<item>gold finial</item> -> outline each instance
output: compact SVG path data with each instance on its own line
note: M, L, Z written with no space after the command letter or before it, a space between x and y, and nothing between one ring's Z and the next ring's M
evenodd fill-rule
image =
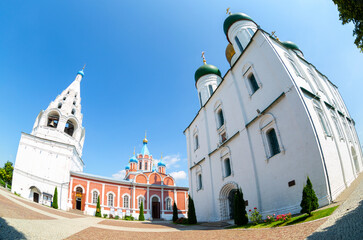
M134 148L133 155L135 155L135 146Z
M162 152L161 154L161 160L162 158Z
M228 7L226 11L226 14L231 15L232 13L230 11L230 7Z
M143 143L148 143L148 141L146 137L147 136L147 132L145 130L145 137L143 141Z
M204 55L205 53L206 52L202 51L202 56L201 56L203 59L203 63L206 64L206 60Z
M279 40L279 38L275 35L276 31L272 31L271 35L276 38L276 40L280 41Z

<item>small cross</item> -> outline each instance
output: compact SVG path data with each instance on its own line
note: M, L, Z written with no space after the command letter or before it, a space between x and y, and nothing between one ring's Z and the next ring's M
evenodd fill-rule
M86 65L85 63L82 69L83 70L84 70Z
M229 6L226 11L226 14L231 15L230 8Z
M202 56L201 56L203 59L203 63L206 64L206 60L204 55L205 53L206 52L202 51Z
M273 37L277 38L275 39L279 41L279 39L275 34L276 31L272 31L272 33L271 33Z

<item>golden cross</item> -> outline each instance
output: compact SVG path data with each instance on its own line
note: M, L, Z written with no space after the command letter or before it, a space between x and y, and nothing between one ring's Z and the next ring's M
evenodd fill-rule
M271 35L276 38L276 40L280 41L279 40L279 38L275 35L276 31L272 31Z
M161 154L161 160L162 158L162 152Z
M205 53L206 52L202 51L202 56L201 56L203 59L203 63L206 64L206 60L204 55Z
M82 69L83 70L84 70L86 65L85 63Z
M133 154L135 155L135 148L134 146L134 150Z
M229 6L226 11L226 15L227 14L231 15L230 8Z

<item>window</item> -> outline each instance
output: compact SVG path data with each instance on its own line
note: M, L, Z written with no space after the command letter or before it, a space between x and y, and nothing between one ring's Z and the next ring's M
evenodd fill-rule
M71 136L73 136L74 130L75 130L75 126L73 122L69 120L68 120L65 126L64 132Z
M289 61L291 66L292 66L294 70L296 75L300 77L302 77L302 75L294 61L291 57L286 54L285 55Z
M317 86L320 91L323 91L323 88L320 82L314 75L310 69L308 69L309 74L312 79Z
M211 96L213 93L213 89L212 85L208 85L209 91Z
M126 194L123 199L123 204L124 208L129 208L129 198Z
M59 103L58 105L58 109L61 109L62 105L62 103Z
M74 115L76 111L75 109L72 109L71 114L73 114Z
M144 203L144 199L143 197L139 197L138 202L138 208L142 207L141 206L141 202L142 203ZM143 204L144 210L145 208L144 204Z
M334 110L330 109L331 115L331 117L334 123L336 130L338 134L339 139L344 139L342 131L335 114Z
M256 92L259 88L258 84L257 83L256 79L253 73L251 73L248 77L247 76L248 80L251 90L252 94L251 95Z
M270 156L273 156L279 153L280 153L280 149L277 137L276 132L274 128L271 129L266 132L266 135L269 146L270 152Z
M197 133L194 137L194 150L197 150L199 147L199 139Z
M75 102L74 100L73 105L76 105L76 101Z
M110 193L108 195L108 205L109 207L113 207L113 195L114 194Z
M199 91L199 96L200 104L201 108L203 106L202 103L201 91L200 93Z
M346 122L345 121L344 117L341 116L341 118L344 128L345 131L348 139L351 143L352 141L352 136L350 132L349 128Z
M171 200L172 199L168 198L166 200L166 210L172 210L172 207Z
M243 49L242 45L237 36L236 35L235 40L237 45L241 53L242 53L244 49Z
M51 112L48 116L48 120L47 125L48 127L57 128L57 127L59 120L59 114L56 112L52 113Z
M227 157L224 161L224 167L225 177L227 177L231 175L231 170L230 159L228 158Z
M218 128L222 127L224 124L224 118L222 109L219 109L217 113L218 119Z
M93 204L97 204L98 198L98 192L97 191L93 191L92 198L92 202Z
M65 102L66 98L66 97L64 97L63 99Z
M197 190L201 190L203 186L202 185L202 175L200 172L197 176L198 186L197 185Z
M139 168L141 171L142 167L142 162L140 160L139 164Z
M314 101L314 107L319 119L324 132L326 136L331 136L331 134L326 118L320 105L318 102Z
M253 36L255 32L250 28L247 28L248 32L250 33L251 37Z
M147 162L145 162L144 167L146 171L147 169Z

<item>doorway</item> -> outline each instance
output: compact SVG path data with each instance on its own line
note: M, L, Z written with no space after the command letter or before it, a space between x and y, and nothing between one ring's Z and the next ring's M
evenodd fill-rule
M232 189L229 194L228 196L229 208L229 215L230 219L234 219L234 207L235 199L236 189Z
M81 187L77 187L76 190L76 209L78 210L82 210L82 201L83 191Z
M159 219L160 217L160 203L158 198L157 197L153 197L152 200L152 218L155 219Z
M39 203L39 193L34 192L33 195L33 201L37 203Z

